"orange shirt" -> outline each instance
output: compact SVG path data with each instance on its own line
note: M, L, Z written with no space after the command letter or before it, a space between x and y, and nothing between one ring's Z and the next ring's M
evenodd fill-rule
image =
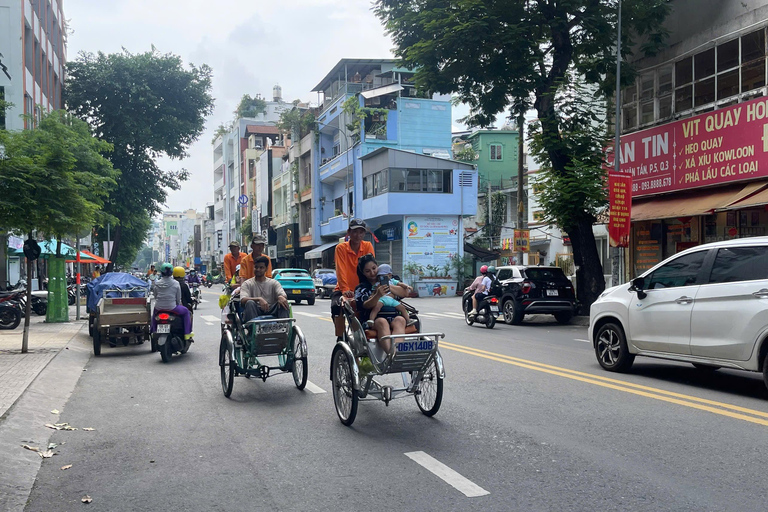
M245 253L240 252L237 258L234 257L231 252L225 255L223 264L225 273L226 281L229 282L232 278L235 273L237 265L241 263L242 260L245 255Z
M239 275L244 279L248 279L254 277L254 268L253 253L250 253L242 258L240 263L241 267L240 273ZM271 259L266 254L262 253L260 256L266 257L269 261L265 275L265 276L272 279L272 270Z
M335 249L335 259L337 282L335 290L346 291L353 291L359 285L359 279L357 273L357 266L359 258L369 253L375 255L373 247L369 241L362 240L359 249L356 253L351 248L349 242L342 242L337 245Z

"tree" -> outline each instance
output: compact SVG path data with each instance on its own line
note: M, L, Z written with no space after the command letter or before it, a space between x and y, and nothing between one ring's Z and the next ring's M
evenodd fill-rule
M258 96L254 98L247 94L244 94L234 113L237 119L242 118L253 118L259 115L267 112L267 105L265 100Z
M394 40L396 54L406 66L418 68L416 78L417 86L440 93L454 93L458 100L469 105L468 125L491 126L499 113L508 111L511 118L515 118L533 102L540 125L542 154L548 161L552 175L571 183L578 182L581 162L568 152L566 125L557 109L557 95L570 72L580 75L584 82L607 94L613 87L615 63L617 0L494 0L483 2L475 0L420 0L403 2L399 0L376 0L374 10ZM559 226L569 235L573 245L580 302L587 308L604 289L604 280L592 228L595 218L590 205L574 203L566 224ZM669 10L668 0L622 0L622 53L625 58L638 50L650 56L662 46L665 32L661 25ZM633 73L631 65L622 66L622 80L628 82ZM565 193L558 202L570 201ZM589 179L603 179L593 175Z
M181 159L187 156L187 149L202 133L206 116L212 112L213 102L211 95L211 69L206 65L185 67L178 56L158 53L154 48L142 54L132 54L125 50L121 54L80 53L77 59L66 64L68 79L65 86L65 101L69 110L91 124L96 135L113 144L115 149L110 158L115 168L121 171L117 187L110 195L105 205L105 211L114 217L113 246L109 260L130 263L146 233L149 218L161 212L167 196L166 189L179 190L181 182L189 178L187 170L169 171L160 169L155 160L164 154L172 159ZM120 249L132 240L131 254L124 258Z

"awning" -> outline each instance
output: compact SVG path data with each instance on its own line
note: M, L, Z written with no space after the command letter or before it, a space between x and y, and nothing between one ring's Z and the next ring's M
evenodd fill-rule
M676 194L655 199L633 203L631 209L631 221L654 220L705 215L709 215L720 209L725 209L738 202L768 187L768 182L760 181L741 185L699 190L684 195Z
M96 255L90 252L86 251L81 251L80 254L81 263L98 264L106 264L110 263L110 260ZM76 260L66 260L69 262L76 262Z
M322 253L326 250L336 246L340 242L336 241L337 242L332 242L321 245L312 249L304 254L304 259L317 259L322 257Z
M471 254L481 261L488 261L496 259L500 256L498 252L488 250L470 243L464 243L464 249L465 253Z
M730 205L725 209L731 210L747 208L768 205L768 189L763 189L755 194L735 202Z
M361 96L362 96L366 99L370 99L376 97L381 96L392 93L397 92L404 89L401 85L397 84L388 85L365 91L361 92Z

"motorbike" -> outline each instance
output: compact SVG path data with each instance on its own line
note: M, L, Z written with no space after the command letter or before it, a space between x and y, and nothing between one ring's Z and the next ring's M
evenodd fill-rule
M6 292L0 295L0 329L15 329L20 324L23 313L19 302L17 298L18 292Z
M500 314L499 307L499 301L492 288L490 293L481 301L478 302L477 309L477 314L471 314L472 308L472 300L473 292L467 289L464 293L462 299L462 305L466 323L471 326L476 322L485 325L486 328L491 329L495 326L496 321Z
M185 354L190 348L192 341L184 339L184 333L183 318L171 312L161 312L154 312L156 324L155 329L151 335L151 352L159 351L163 362L167 363L171 360L173 353Z
M200 284L196 283L191 283L190 287L193 309L197 309L199 304L201 301L201 295Z

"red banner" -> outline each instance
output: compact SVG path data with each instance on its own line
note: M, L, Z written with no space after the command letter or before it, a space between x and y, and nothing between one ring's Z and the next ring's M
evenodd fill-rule
M762 97L756 99L683 120L626 135L621 138L621 171L633 175L632 193L634 197L768 177L768 98Z
M628 247L630 235L631 219L632 176L628 174L618 174L610 170L608 179L610 210L608 232L609 230L609 241L611 247Z

